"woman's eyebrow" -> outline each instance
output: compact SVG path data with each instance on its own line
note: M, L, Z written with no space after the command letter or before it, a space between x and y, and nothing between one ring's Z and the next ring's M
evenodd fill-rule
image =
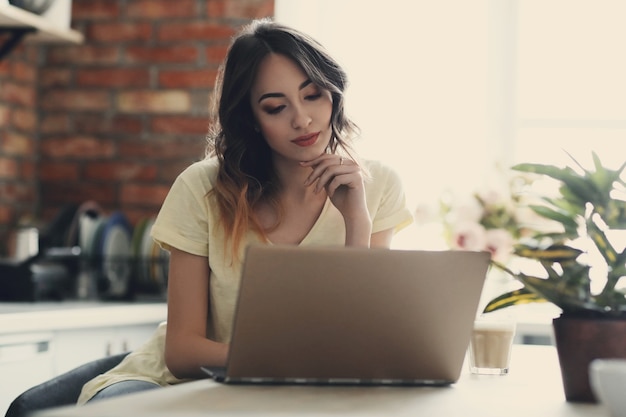
M258 99L258 103L267 98L278 97L284 97L283 93L274 92L276 93L268 93L264 94ZM309 79L308 79L306 80L300 84L299 89L300 90L301 90L313 82Z

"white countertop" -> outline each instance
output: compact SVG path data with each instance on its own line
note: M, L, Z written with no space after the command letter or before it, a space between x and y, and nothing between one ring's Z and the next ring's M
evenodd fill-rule
M409 387L287 386L224 385L207 380L201 380L170 387L104 400L80 407L71 406L36 414L41 417L102 417L124 415L139 417L176 416L277 416L391 416L536 417L608 417L608 412L602 405L565 402L556 351L553 346L529 346L515 345L512 353L510 374L503 376L472 375L465 369L457 383L449 387Z
M0 303L0 335L27 332L119 326L165 321L167 314L166 302L109 302L87 301L64 301L62 302L37 302L33 303L23 302Z

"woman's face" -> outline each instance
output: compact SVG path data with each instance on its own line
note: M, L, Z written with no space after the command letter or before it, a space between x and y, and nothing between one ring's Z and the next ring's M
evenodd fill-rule
M313 84L306 74L294 61L280 54L269 54L261 63L250 93L251 106L257 124L266 141L276 157L298 162L311 160L324 153L331 137L332 96L330 92Z

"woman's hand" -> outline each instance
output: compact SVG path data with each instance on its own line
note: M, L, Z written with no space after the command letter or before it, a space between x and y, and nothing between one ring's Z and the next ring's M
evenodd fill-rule
M301 166L311 167L312 171L306 180L304 185L315 187L315 193L325 190L332 203L340 212L343 216L346 224L346 245L369 246L371 231L371 219L367 207L365 195L364 181L360 166L351 160L338 155L324 154L310 161L301 162Z

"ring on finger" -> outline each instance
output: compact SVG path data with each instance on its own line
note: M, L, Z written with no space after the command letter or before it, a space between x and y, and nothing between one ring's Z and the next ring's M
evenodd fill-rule
M342 157L340 157L339 161L339 165L343 165L344 161L344 158Z

